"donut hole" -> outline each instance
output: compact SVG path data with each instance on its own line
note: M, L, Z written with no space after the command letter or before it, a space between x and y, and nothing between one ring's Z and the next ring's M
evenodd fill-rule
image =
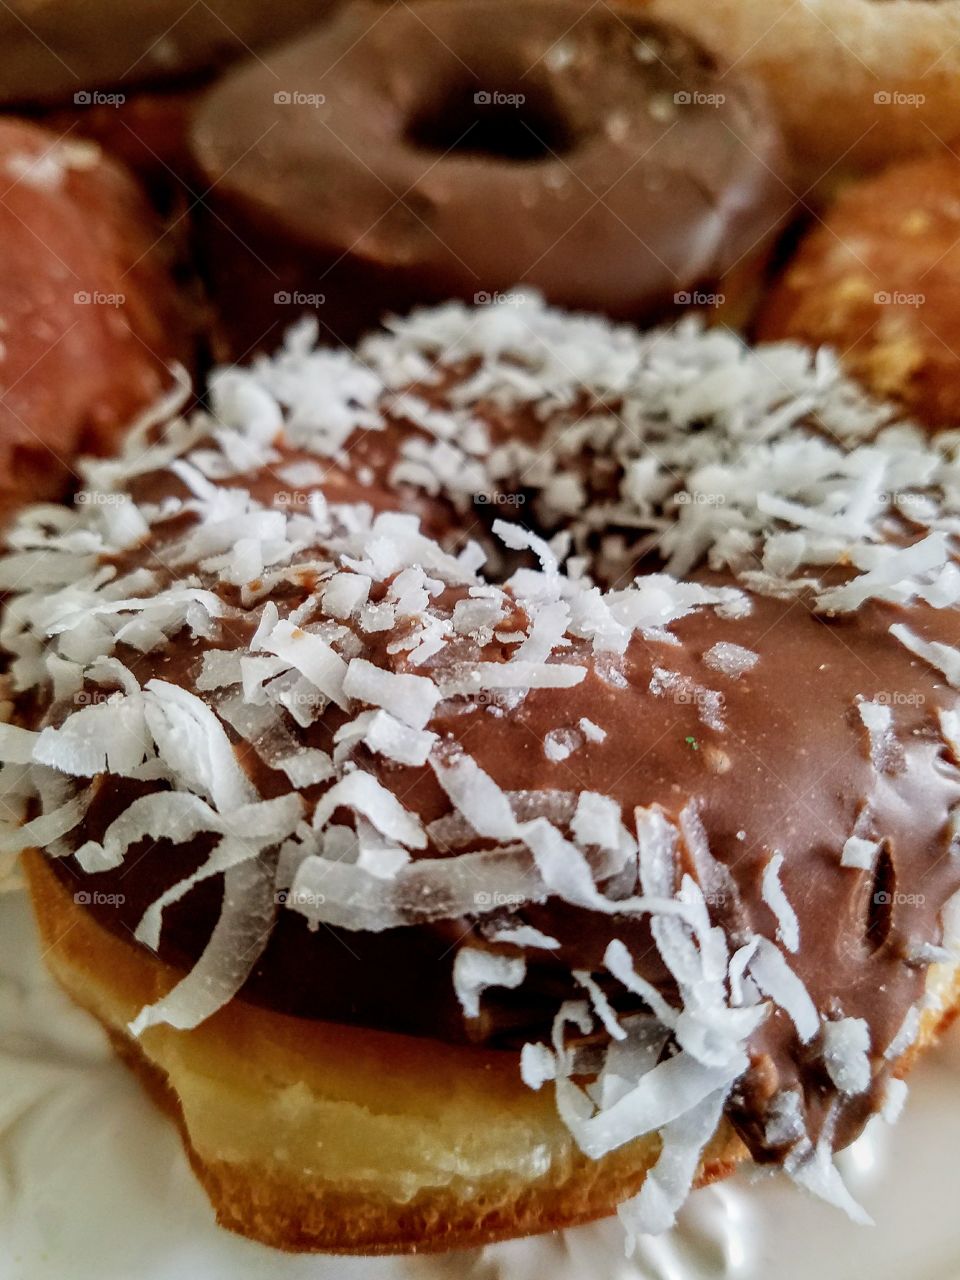
M458 84L443 96L429 103L410 120L406 132L407 141L416 148L446 155L492 159L520 163L529 163L546 160L569 151L573 143L572 132L556 105L543 91L524 86L481 89L473 82Z

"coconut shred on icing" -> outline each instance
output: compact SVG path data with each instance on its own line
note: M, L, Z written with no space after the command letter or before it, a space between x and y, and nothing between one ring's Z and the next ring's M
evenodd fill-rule
M364 341L355 356L316 348L310 325L294 328L276 357L212 375L209 408L183 417L172 399L135 427L120 459L89 463L75 508L32 507L14 525L0 575L8 599L1 629L18 714L0 730L4 804L24 820L5 825L6 853L38 845L91 877L111 875L143 840L202 841L207 852L191 875L163 889L134 924L142 946L162 947L167 914L202 881L223 877L223 908L191 970L130 1026L194 1027L240 993L286 912L349 933L426 929L457 919L469 925L449 977L465 1026L478 1028L498 1000L518 1007L547 964L564 966L568 995L517 1056L525 1084L554 1090L559 1113L583 1152L595 1159L644 1134L661 1134L661 1155L638 1195L619 1209L630 1236L669 1228L695 1179L706 1144L726 1116L758 1159L775 1160L800 1184L865 1221L833 1164L834 1149L902 1091L894 1071L916 1041L955 953L944 947L940 913L960 883L954 855L960 653L952 642L960 584L954 541L960 509L956 432L931 436L862 395L829 358L786 343L756 348L692 322L649 333L551 310L531 295L510 306L423 310ZM769 723L794 723L796 662L822 642L823 697L839 708L814 773L831 807L830 839L785 814L776 841L751 830L771 821L757 776ZM843 922L815 892L818 882L866 898L892 858L901 898L832 950ZM496 750L512 723L537 727L531 787ZM555 902L603 941L588 964L552 919ZM627 747L649 762L631 803L612 761ZM863 1010L849 996L860 963L891 979ZM120 810L98 821L105 778ZM847 790L830 786L841 742ZM801 736L791 764L805 780Z

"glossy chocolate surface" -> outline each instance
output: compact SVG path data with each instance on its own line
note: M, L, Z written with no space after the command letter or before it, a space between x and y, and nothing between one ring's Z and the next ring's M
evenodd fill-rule
M786 156L761 94L684 35L627 10L583 9L564 0L503 5L491 0L435 0L414 7L353 4L328 27L294 42L271 58L269 69L251 64L227 76L211 93L193 123L193 153L211 191L205 231L207 258L230 355L275 344L284 326L306 309L316 311L324 341L350 341L389 312L453 298L493 301L519 283L534 285L556 304L637 320L662 314L761 251L781 226L791 202Z

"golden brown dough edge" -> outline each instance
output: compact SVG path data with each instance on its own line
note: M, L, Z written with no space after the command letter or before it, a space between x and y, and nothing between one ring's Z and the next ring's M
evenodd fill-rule
M115 1050L178 1125L188 1157L223 1226L262 1243L290 1251L374 1254L429 1252L474 1246L584 1223L614 1212L617 1204L637 1192L659 1151L659 1138L640 1139L596 1161L580 1154L555 1114L551 1090L534 1093L521 1083L516 1055L288 1018L236 1000L200 1027L186 1032L156 1026L134 1041L125 1028L130 1017L169 988L179 975L142 949L105 930L69 892L36 851L24 855L25 871L48 967L69 996L104 1025ZM552 1147L549 1168L541 1176L502 1175L423 1188L405 1203L380 1194L373 1184L355 1191L330 1178L268 1158L234 1158L243 1151L241 1134L228 1160L213 1155L177 1088L191 1088L204 1076L204 1107L209 1111L211 1072L249 1069L251 1055L265 1053L269 1086L278 1091L298 1080L304 1046L318 1066L317 1052L350 1057L356 1069L388 1063L390 1088L428 1090L439 1109L451 1092L451 1073L460 1065L490 1082L485 1100L480 1089L475 1103L491 1107L489 1122L497 1125L496 1104L520 1112ZM725 1120L708 1148L696 1181L701 1186L728 1175L748 1153ZM277 1076L278 1065L289 1072L286 1082ZM247 1091L246 1105L258 1105Z
M187 1032L156 1026L134 1041L125 1026L142 1005L158 998L181 976L146 952L104 929L72 897L38 852L24 854L24 867L48 967L70 997L103 1024L115 1050L177 1124L192 1167L214 1207L220 1225L259 1242L287 1251L374 1254L431 1252L470 1247L581 1224L612 1213L618 1204L638 1191L659 1150L659 1138L640 1139L596 1161L581 1154L555 1114L551 1091L531 1092L519 1079L516 1055L292 1018L235 1001L199 1027ZM203 1113L215 1107L226 1073L249 1072L252 1062L262 1069L266 1088L278 1093L300 1083L306 1061L323 1075L332 1064L334 1087L342 1088L370 1067L389 1093L442 1113L449 1105L457 1076L470 1073L473 1105L485 1108L495 1135L501 1110L518 1111L552 1147L548 1172L536 1177L507 1174L469 1183L455 1179L399 1201L369 1181L354 1191L343 1189L350 1170L335 1178L272 1158L236 1158L244 1137L240 1133L228 1160L212 1154L180 1092L204 1076ZM901 1077L959 1013L960 969L935 965L928 988L931 998L917 1042L896 1065ZM696 1181L698 1187L728 1176L749 1153L725 1119L705 1153ZM268 1105L269 1095L251 1095L247 1080L243 1106Z

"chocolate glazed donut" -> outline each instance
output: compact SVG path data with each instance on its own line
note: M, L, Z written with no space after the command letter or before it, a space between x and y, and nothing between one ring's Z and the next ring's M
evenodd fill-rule
M734 269L768 243L784 219L790 200L780 139L752 85L724 71L702 47L671 28L599 7L587 13L566 1L505 6L493 0L436 0L417 8L352 5L331 26L287 46L265 67L252 64L231 74L212 92L193 124L193 151L210 190L200 233L221 312L225 352L238 356L256 345L270 345L298 312L315 306L325 339L349 341L388 311L405 312L415 303L457 298L491 302L520 281L537 286L551 301L633 319L649 319Z

